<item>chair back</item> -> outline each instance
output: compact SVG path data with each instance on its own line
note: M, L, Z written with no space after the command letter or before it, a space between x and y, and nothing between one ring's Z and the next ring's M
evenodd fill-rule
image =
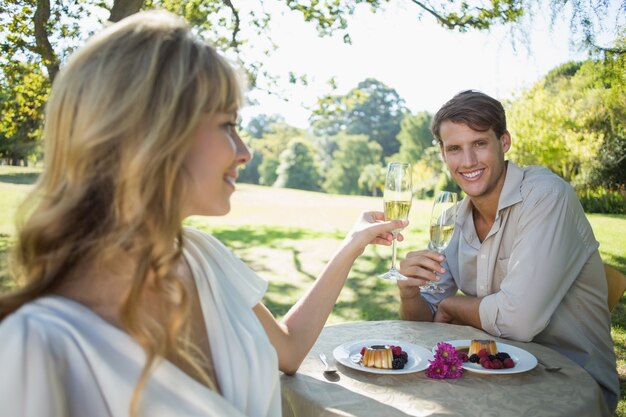
M623 294L626 289L626 276L618 270L604 263L606 277L608 286L608 305L609 311L612 311L617 303L619 302Z

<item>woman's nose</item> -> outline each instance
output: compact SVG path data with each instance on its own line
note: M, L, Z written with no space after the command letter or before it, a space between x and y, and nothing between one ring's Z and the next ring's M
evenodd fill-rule
M237 133L235 141L236 145L236 159L239 164L245 164L249 162L251 158L251 153L247 146L243 141Z

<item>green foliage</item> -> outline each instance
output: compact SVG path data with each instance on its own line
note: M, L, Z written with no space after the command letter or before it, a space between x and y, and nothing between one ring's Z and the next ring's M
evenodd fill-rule
M338 148L333 155L331 166L327 174L324 188L327 192L341 194L365 194L369 192L369 189L359 186L359 179L364 168L368 165L377 164L381 157L382 149L378 143L370 141L367 137L362 135L356 136L341 134L338 139Z
M577 194L585 212L590 213L619 214L626 214L626 189L619 191L611 191L601 187L598 187L594 189L577 190Z
M590 185L593 176L604 164L600 157L603 148L608 151L607 144L615 141L615 130L623 130L623 122L614 113L621 106L611 107L607 105L607 97L614 94L606 83L598 83L597 76L599 63L591 60L581 64L567 64L554 70L542 81L538 83L524 93L521 98L511 104L508 113L509 124L513 137L513 145L510 153L511 159L521 164L533 164L544 165L567 180L579 185Z
M317 164L315 160L315 150L310 143L298 138L291 140L286 149L280 154L279 161L280 163L276 171L277 177L274 186L279 187L316 191L320 190L320 177Z
M420 160L424 154L425 150L433 146L433 142L434 138L430 130L430 126L433 115L427 112L419 112L414 115L410 114L406 114L401 123L400 130L396 138L400 144L400 148L397 156L393 158L402 161L406 161L410 163L414 163Z
M273 133L273 125L279 123L284 125L284 118L280 115L272 115L260 114L249 121L245 129L248 133L248 134L254 138L260 139L267 133Z
M413 193L416 198L428 199L433 198L435 192L440 190L459 191L459 187L452 180L449 175L440 154L440 149L438 145L432 145L424 149L421 159L412 164L413 176Z
M0 157L15 165L22 161L26 164L30 157L34 157L39 149L39 139L43 114L43 110L49 89L49 80L36 65L15 61L10 64L0 68L0 112L3 116L0 120Z
M400 129L400 124L406 112L404 101L399 95L396 90L375 79L366 79L344 96L327 96L318 100L318 107L313 112L309 120L316 135L321 136L331 136L343 132L349 135L366 135L372 140L380 144L383 151L382 156L392 155L398 151L399 145L396 137Z
M383 192L384 184L384 179L386 175L386 168L380 164L368 164L363 169L358 179L358 183L359 189L368 190L368 195L377 196Z
M277 170L280 164L279 157L282 151L286 149L289 142L293 139L298 137L302 138L307 135L303 130L290 126L284 123L274 123L271 128L272 132L264 134L262 138L258 139L247 137L246 141L253 153L253 158L250 164L241 171L242 178L242 182L257 183L263 185L273 185L278 176Z

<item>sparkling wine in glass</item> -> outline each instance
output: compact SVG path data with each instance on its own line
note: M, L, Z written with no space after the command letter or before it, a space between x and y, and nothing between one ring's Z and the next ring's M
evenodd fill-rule
M440 191L437 195L434 202L430 222L430 244L431 248L440 253L447 247L454 233L456 219L457 201L457 193L445 191ZM435 282L431 281L420 287L421 291L432 293L442 293L445 291Z
M412 193L411 166L407 163L392 162L388 166L383 196L384 206L385 220L408 219L408 217L412 202ZM402 229L397 229L392 231L394 238L392 242L392 264L390 270L383 274L379 275L380 278L397 281L408 279L396 269L396 241L395 237Z

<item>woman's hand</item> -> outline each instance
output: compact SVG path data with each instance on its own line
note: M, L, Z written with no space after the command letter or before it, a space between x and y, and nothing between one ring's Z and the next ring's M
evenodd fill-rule
M354 249L359 256L368 244L378 244L388 246L392 245L393 237L392 231L405 228L408 224L408 220L397 220L385 221L383 212L375 211L363 212L360 217L344 240L344 247L349 247ZM403 241L403 235L399 232L395 237L396 240Z

